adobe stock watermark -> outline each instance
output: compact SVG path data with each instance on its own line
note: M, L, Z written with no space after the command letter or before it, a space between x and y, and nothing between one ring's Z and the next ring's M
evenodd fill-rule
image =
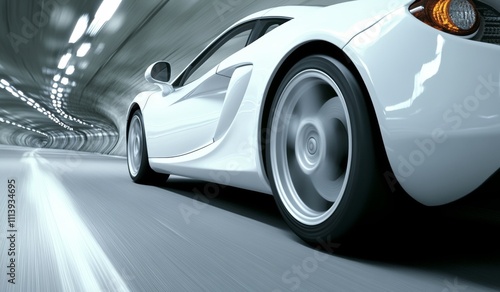
M240 175L239 171L243 168L243 165L256 164L255 160L261 155L261 151L260 147L265 147L269 142L269 135L281 132L285 130L291 119L291 115L287 116L280 115L278 125L271 130L265 128L261 134L261 141L254 141L249 137L241 142L237 148L234 159L228 161L223 170L214 170L209 173L211 182L204 184L203 188L195 188L192 190L194 194L193 199L191 204L187 204L183 203L179 205L179 210L186 224L190 224L192 217L200 214L203 209L207 208L211 200L219 196L222 190L232 183L235 176Z
M186 224L190 224L193 216L199 215L203 209L207 208L211 200L219 196L222 190L231 184L235 176L240 175L239 171L242 171L243 165L256 164L256 159L260 159L261 151L261 147L265 147L270 143L269 138L271 135L275 135L286 130L293 115L278 115L279 120L274 122L278 125L270 129L264 129L260 134L261 141L254 141L249 137L241 142L236 149L235 158L228 161L223 170L212 170L209 174L211 182L205 183L202 189L198 187L193 189L194 196L191 204L187 204L183 203L178 206L179 210Z
M222 190L231 183L232 176L237 175L236 171L239 167L239 165L235 160L227 163L227 171L211 171L210 176L213 182L205 183L202 189L197 187L192 190L194 194L191 201L191 204L187 204L183 203L179 205L179 210L186 224L190 224L193 216L199 215L203 209L207 208L211 200L212 200L219 196Z
M50 14L58 7L69 3L69 0L40 0L36 2L36 3L40 10L34 9L35 12L29 18L25 16L21 17L22 26L17 27L18 31L10 31L7 35L8 38L12 47L16 53L19 53L21 45L26 45L34 38L39 34L40 30L48 25L50 20Z
M388 171L383 175L394 193L397 181L402 182L412 176L418 167L423 165L436 151L440 145L444 144L449 138L445 130L446 129L458 130L462 128L464 122L473 116L473 113L477 111L484 102L490 100L496 96L500 103L500 76L496 79L493 74L486 76L479 76L477 85L473 93L460 102L455 103L448 109L443 112L442 117L445 126L436 127L431 133L429 137L421 139L414 139L415 148L406 156L399 155L397 169L394 169L395 173Z
M353 41L358 45L364 45L369 44L378 39L382 33L383 27L392 20L395 16L394 11L401 7L401 2L397 0L393 0L388 2L386 6L378 11L372 11L370 17L363 21L357 23L352 27L357 31L364 31L363 33L358 35Z
M329 235L326 240L318 239L319 245L314 251L312 255L305 258L299 263L294 264L287 270L282 274L281 279L282 283L289 287L287 288L292 291L297 291L301 286L303 282L308 280L314 272L315 273L319 268L321 264L327 261L331 256L320 251L323 250L331 254L342 245L333 241ZM272 291L275 292L282 292L282 289L277 288Z

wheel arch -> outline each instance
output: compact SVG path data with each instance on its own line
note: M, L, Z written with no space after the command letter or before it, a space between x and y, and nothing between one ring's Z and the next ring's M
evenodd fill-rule
M130 105L130 106L127 113L126 132L126 141L128 141L129 131L130 122L131 122L133 115L137 110L141 111L141 109L138 103L135 102Z
M380 159L384 169L390 169L390 167L383 141L381 131L377 118L374 106L365 83L358 70L354 64L344 51L337 46L329 42L321 40L316 40L304 43L289 52L280 63L279 67L274 72L271 79L267 86L264 96L263 106L260 117L259 136L260 157L264 173L268 175L267 167L265 162L266 152L266 145L268 137L266 131L268 124L268 119L273 101L280 85L288 71L300 60L307 56L319 54L325 55L333 58L342 63L354 76L358 82L363 92L363 96L367 99L369 118L371 122L371 129L373 134L376 154L380 155Z
M142 113L148 102L150 97L156 92L154 91L147 91L138 94L131 103L128 108L126 122L126 139L128 139L129 129L130 123L134 112L138 110Z

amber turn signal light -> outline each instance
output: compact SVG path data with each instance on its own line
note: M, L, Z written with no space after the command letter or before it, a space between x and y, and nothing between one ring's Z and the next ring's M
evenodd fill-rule
M468 36L473 34L478 30L480 23L480 17L473 1L469 0L418 0L410 6L410 12L417 18L427 24L439 30L456 35L463 36Z

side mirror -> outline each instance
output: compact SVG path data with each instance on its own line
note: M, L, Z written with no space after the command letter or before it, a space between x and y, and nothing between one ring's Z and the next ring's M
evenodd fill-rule
M158 85L162 90L164 96L165 96L173 92L174 90L173 86L169 82L171 75L171 67L169 63L162 61L153 63L146 71L145 74L145 78L147 82Z

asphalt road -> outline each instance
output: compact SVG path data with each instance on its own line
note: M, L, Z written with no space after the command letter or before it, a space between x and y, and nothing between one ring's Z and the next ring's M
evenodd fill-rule
M352 246L339 246L334 243L324 243L322 250L306 245L287 228L270 196L173 176L165 184L158 186L135 185L129 178L124 158L54 150L39 150L1 146L0 151L0 291L308 291L500 291L500 242L497 238L500 222L498 191L485 189L477 193L474 200L468 199L445 208L423 209L409 209L394 217L393 223L368 233ZM9 190L15 190L15 195L8 197Z

